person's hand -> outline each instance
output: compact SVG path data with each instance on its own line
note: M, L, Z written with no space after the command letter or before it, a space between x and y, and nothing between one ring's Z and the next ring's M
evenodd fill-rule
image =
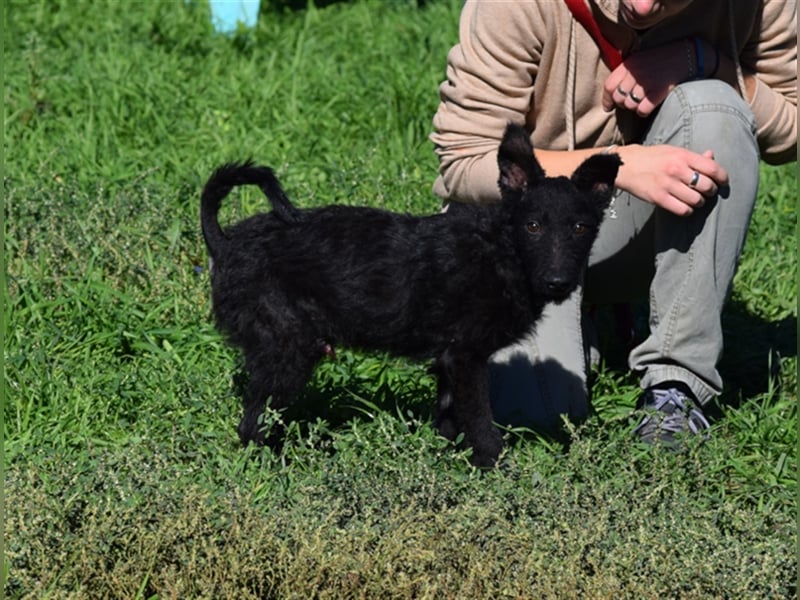
M643 117L647 117L661 104L672 89L689 77L690 66L695 59L694 50L688 40L680 40L666 45L637 52L627 57L606 79L602 97L602 105L605 111L610 111L617 107L633 111Z
M686 216L705 203L706 198L716 195L720 187L728 185L728 174L715 160L711 150L698 154L684 148L666 145L647 146L631 145L620 148L620 153L624 164L620 169L616 182L616 186L647 202L651 203L680 216Z

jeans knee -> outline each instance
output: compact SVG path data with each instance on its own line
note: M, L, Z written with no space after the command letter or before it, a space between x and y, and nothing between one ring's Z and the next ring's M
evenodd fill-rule
M715 79L690 81L680 84L673 89L663 103L663 110L677 110L682 112L697 113L717 112L717 113L734 115L752 128L755 134L755 119L748 104L733 87L726 83Z
M713 149L717 158L727 155L734 158L733 163L746 168L757 169L759 160L755 118L749 106L733 87L719 80L701 80L687 82L677 86L666 98L653 123L658 139L650 141L680 145L698 152Z

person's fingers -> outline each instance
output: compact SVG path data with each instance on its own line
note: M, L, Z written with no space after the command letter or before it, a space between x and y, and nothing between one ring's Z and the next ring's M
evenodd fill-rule
M628 72L624 65L620 65L609 75L604 84L602 98L601 102L603 107L607 112L612 110L616 106L621 106L628 89L624 84L624 80L629 76Z
M686 176L686 185L690 188L698 192L705 197L710 197L717 194L719 187L713 178L704 175L697 171L690 170Z
M701 176L709 177L717 187L723 186L728 184L728 173L719 163L714 160L713 156L713 151L709 150L700 155L696 155L690 159L688 166L691 170L699 172Z

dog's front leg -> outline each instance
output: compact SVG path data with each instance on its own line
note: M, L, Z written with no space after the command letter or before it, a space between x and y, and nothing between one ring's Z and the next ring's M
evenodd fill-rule
M493 467L496 463L504 444L501 433L494 425L488 391L488 366L486 361L478 359L457 357L447 353L440 362L440 387L439 404L437 408L437 425L441 434L452 438L453 431L464 434L464 443L473 449L471 460L472 464L479 467Z

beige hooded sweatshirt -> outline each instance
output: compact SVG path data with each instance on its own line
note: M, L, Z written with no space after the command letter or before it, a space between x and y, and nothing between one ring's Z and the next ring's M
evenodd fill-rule
M610 72L593 38L573 17L563 0L466 0L460 20L460 42L448 52L446 78L440 87L441 102L433 121L435 132L430 136L440 160L440 175L434 183L434 192L442 198L481 202L498 199L496 151L507 122L525 124L532 132L533 147L552 150L568 150L634 142L644 133L645 122L627 110L604 111L601 104L603 85ZM762 159L773 165L797 159L797 37L796 0L694 0L685 10L642 33L629 28L619 15L619 0L587 0L605 37L626 55L639 50L694 36L705 39L736 62L742 89L741 71L756 74L757 82L753 96L748 99L758 126L757 136Z

